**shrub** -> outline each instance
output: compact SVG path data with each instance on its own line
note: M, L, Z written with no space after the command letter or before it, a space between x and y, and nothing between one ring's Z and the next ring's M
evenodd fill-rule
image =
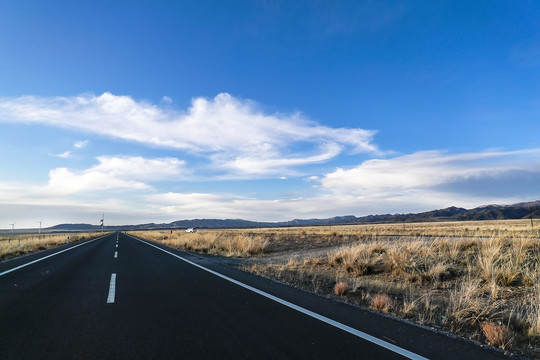
M375 295L375 296L372 301L372 308L378 311L385 312L389 312L392 307L393 303L390 297L386 294L378 293L380 294Z
M348 290L348 286L347 283L343 282L339 282L335 284L334 289L334 293L339 296L345 295Z
M504 349L508 348L512 345L513 338L512 334L510 330L506 325L489 322L484 322L481 324L481 328L487 340L491 345Z

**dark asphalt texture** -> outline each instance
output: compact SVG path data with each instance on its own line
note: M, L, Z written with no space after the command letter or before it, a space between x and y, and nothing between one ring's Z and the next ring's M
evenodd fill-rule
M196 267L127 235L115 233L4 275L0 277L0 359L404 359L404 357L283 305ZM499 352L368 311L249 274L224 265L216 258L182 252L158 245L170 252L290 302L374 336L421 356L432 359L501 359L508 358ZM0 273L17 266L79 244L77 243L0 263ZM111 273L117 273L115 302L107 304ZM118 251L118 258L114 258L114 251Z

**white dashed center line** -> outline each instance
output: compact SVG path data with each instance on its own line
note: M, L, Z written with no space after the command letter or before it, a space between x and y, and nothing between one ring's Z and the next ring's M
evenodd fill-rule
M118 256L118 252L115 252L114 257L115 258L119 257Z
M116 273L112 273L111 276L110 283L109 292L107 300L107 303L114 303L115 301L115 296L116 278Z

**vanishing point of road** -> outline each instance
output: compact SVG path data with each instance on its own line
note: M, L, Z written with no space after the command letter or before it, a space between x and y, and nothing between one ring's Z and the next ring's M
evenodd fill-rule
M223 265L212 257L187 253L120 233L113 234L25 256L0 263L0 359L504 359L504 354L468 342L334 300L309 293Z

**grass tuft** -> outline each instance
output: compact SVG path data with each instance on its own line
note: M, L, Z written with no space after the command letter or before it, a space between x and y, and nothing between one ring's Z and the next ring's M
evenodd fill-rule
M346 294L348 290L348 286L347 283L343 282L337 282L334 287L334 291L335 295L342 296Z
M486 338L490 345L498 347L502 349L509 349L511 346L513 341L513 337L511 332L508 326L491 322L484 322L481 324L481 328Z
M132 235L141 237L156 242L161 243L165 236L165 244L179 249L224 256L229 257L244 257L263 254L268 244L268 240L263 236L255 234L237 233L230 231L222 231L200 230L195 233L186 233L182 230L173 232L167 231L140 231L130 232Z
M391 298L386 294L378 293L380 294L375 295L372 300L372 307L373 309L378 311L387 313L388 312L393 308L393 302Z
M72 243L103 235L102 233L84 233L70 234L65 233L61 234L28 234L6 235L0 236L0 260L8 259L14 257L26 254L48 249L66 244L68 235L69 235L70 243Z
M156 238L160 243L163 235L167 235L166 244L183 249L227 256L246 257L264 254L261 258L252 259L257 265L246 269L321 293L347 294L346 300L380 311L403 317L422 324L456 332L470 338L519 351L527 355L537 356L540 346L540 244L540 232L524 220L501 221L390 224L223 230L202 230L195 234L185 234L181 231L157 233ZM340 290L339 281L348 284L350 290ZM138 236L148 238L148 232Z

